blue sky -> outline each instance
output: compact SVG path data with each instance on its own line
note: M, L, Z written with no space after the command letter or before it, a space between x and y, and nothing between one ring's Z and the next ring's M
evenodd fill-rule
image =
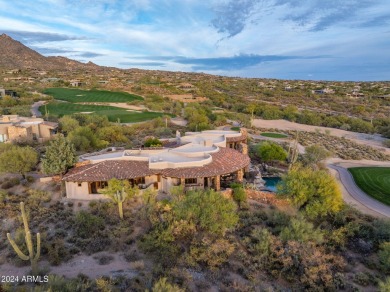
M0 0L0 33L5 33L45 55L61 55L84 62L91 61L97 64L116 67L198 72L232 76L291 79L336 80L390 80L390 0L210 0L206 1L192 0L108 0Z

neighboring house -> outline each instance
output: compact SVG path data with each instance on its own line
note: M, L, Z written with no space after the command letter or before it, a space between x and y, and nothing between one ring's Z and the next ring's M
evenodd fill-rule
M71 86L74 87L79 87L85 84L83 83L85 82L83 82L79 80L71 80L70 83Z
M182 83L177 86L178 89L179 87L179 89L187 91L188 90L193 90L197 88L193 85L189 83Z
M58 124L51 122L47 122L40 118L28 117L20 117L17 115L4 115L0 117L0 142L15 141L22 140L42 142L49 140L57 132Z
M174 141L170 141L171 147L150 148L105 152L85 155L81 160L81 165L70 170L64 177L67 197L71 199L93 200L106 198L97 191L107 186L107 182L113 178L128 180L133 186L137 186L142 189L150 187L163 192L168 192L172 186L182 185L186 190L211 188L218 191L222 188L229 186L231 182L242 182L245 172L249 169L250 159L247 153L247 135L246 130L240 132L230 131L208 131L187 133L184 137L177 136Z
M334 90L329 88L324 88L326 89L322 89L312 90L312 93L319 94L334 94L335 92Z
M13 91L14 90L9 90L2 88L0 88L0 98L4 97L6 95L10 96L14 98L17 98L17 92Z

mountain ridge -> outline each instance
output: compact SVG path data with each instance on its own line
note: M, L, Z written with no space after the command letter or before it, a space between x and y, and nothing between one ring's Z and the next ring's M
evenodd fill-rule
M18 41L3 33L0 36L0 67L8 69L21 69L34 68L44 70L69 69L67 70L80 69L94 70L102 67L91 62L84 63L61 56L50 56L46 57Z

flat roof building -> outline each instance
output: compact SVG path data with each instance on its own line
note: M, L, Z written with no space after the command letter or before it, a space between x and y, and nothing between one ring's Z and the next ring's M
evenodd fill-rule
M57 133L58 123L44 121L42 118L28 117L21 117L17 115L2 115L0 118L0 142L15 141L21 140L42 142L46 141L50 139Z
M245 130L240 132L230 131L214 131L190 132L183 136L176 139L176 147L152 149L138 149L115 151L90 154L81 157L80 161L83 165L72 169L62 178L65 182L67 197L73 199L81 199L88 200L105 198L98 190L105 187L110 179L115 178L128 181L134 186L145 188L151 187L162 192L168 192L172 186L182 185L186 190L210 188L217 190L229 186L231 182L242 182L245 173L248 168L250 161L247 151L247 135Z

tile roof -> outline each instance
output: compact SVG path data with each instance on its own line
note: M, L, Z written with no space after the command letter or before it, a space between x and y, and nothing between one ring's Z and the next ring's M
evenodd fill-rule
M212 158L212 162L202 167L192 167L184 168L166 169L162 170L162 174L169 177L187 178L204 177L209 177L223 174L227 174L238 170L244 168L249 165L250 161L249 156L243 154L235 150L228 148L222 148L217 152L211 154Z
M212 162L202 167L169 168L165 169L148 169L149 162L145 161L117 160L109 160L94 164L90 164L74 168L67 173L62 180L69 181L106 181L112 178L123 179L128 179L147 176L155 174L161 174L168 177L186 178L205 177L210 177L218 175L232 173L249 165L250 161L249 157L235 150L227 148L220 148L220 151L212 154Z
M99 163L93 164L89 164L84 166L78 167L72 169L64 176L63 180L68 181L106 181L112 178L123 179L127 179L141 177L156 174L159 172L155 170L149 170L148 163L147 161L138 161L116 160L108 160Z

